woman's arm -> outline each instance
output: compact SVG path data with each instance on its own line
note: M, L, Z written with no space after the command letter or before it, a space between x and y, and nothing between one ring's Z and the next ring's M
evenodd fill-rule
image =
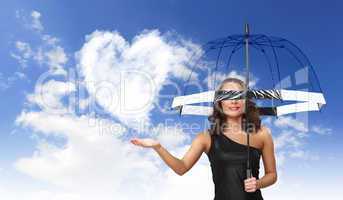
M265 127L264 126L265 131L263 131L263 140L262 157L264 166L265 174L263 177L258 180L257 181L257 185L258 189L267 187L275 183L277 180L276 164L275 159L274 145L271 132L269 128Z
M184 174L193 167L193 165L197 162L201 155L204 151L205 147L205 137L204 133L199 133L193 140L190 147L181 160L175 157L171 154L160 144L156 145L154 149L168 166L175 172L179 175L181 176Z

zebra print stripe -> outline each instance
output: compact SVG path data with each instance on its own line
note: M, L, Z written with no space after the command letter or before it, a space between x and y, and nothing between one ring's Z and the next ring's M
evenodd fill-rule
M251 97L258 99L280 99L280 100L282 99L280 91L276 90L250 90L249 93L251 93L250 96Z
M279 90L249 90L248 92L248 96L249 98L262 99L277 99L281 100L281 94ZM220 91L216 91L215 94L214 101L228 100L241 99L245 98L245 91L224 90L218 90Z

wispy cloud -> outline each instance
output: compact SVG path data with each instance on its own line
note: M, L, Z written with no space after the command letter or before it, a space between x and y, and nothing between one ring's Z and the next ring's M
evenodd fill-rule
M318 160L320 159L318 155L313 154L313 152L302 150L296 150L298 151L294 151L289 154L290 157L293 158L299 158L305 160Z
M35 10L32 10L29 15L23 10L17 10L16 13L16 18L22 21L25 27L39 33L43 31L44 29L44 27L41 21L41 18L42 16L40 12Z
M44 34L44 27L40 20L42 16L38 11L32 11L29 17L24 11L17 11L17 17L24 25L32 30L38 34L34 35L37 36L40 42L33 44L25 41L19 40L15 41L15 49L10 54L13 58L17 60L22 69L22 71L29 66L45 66L53 73L57 75L65 75L67 74L63 65L65 65L68 61L68 57L61 45L59 39L48 34Z
M278 117L274 122L275 125L280 128L292 128L296 130L296 131L303 132L307 132L308 130L305 123L292 117L288 116L284 117Z
M40 20L41 17L41 13L35 10L34 9L31 13L31 25L32 29L37 30L35 31L39 31L39 32L44 30L44 28Z
M9 76L4 76L4 74L0 72L0 90L4 91L11 87L17 80L28 80L26 75L24 73L16 71L17 72L15 72Z
M321 135L328 135L332 134L332 129L327 127L323 127L318 125L316 125L312 127L312 131Z

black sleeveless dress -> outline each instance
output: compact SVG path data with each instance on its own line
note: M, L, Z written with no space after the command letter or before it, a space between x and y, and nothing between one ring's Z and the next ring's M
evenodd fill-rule
M260 189L259 189L254 192L246 192L244 189L244 181L246 178L246 169L247 153L247 149L246 145L238 143L224 135L223 134L215 135L210 134L211 138L211 146L209 151L207 155L211 164L212 176L215 188L215 195L214 200L263 200L263 198ZM261 154L261 150L250 146L250 155L252 174L256 179L259 179L259 165Z

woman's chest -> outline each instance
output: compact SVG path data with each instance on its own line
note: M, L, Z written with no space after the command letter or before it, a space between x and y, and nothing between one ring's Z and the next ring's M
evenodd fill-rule
M216 137L212 139L212 143L210 149L208 153L211 162L219 162L222 164L236 165L234 164L242 165L246 164L248 156L248 149L246 145L240 144L228 139L224 138L221 138L224 136L214 136ZM261 153L259 149L250 146L249 151L249 157L252 163L257 164L258 164L260 159Z

